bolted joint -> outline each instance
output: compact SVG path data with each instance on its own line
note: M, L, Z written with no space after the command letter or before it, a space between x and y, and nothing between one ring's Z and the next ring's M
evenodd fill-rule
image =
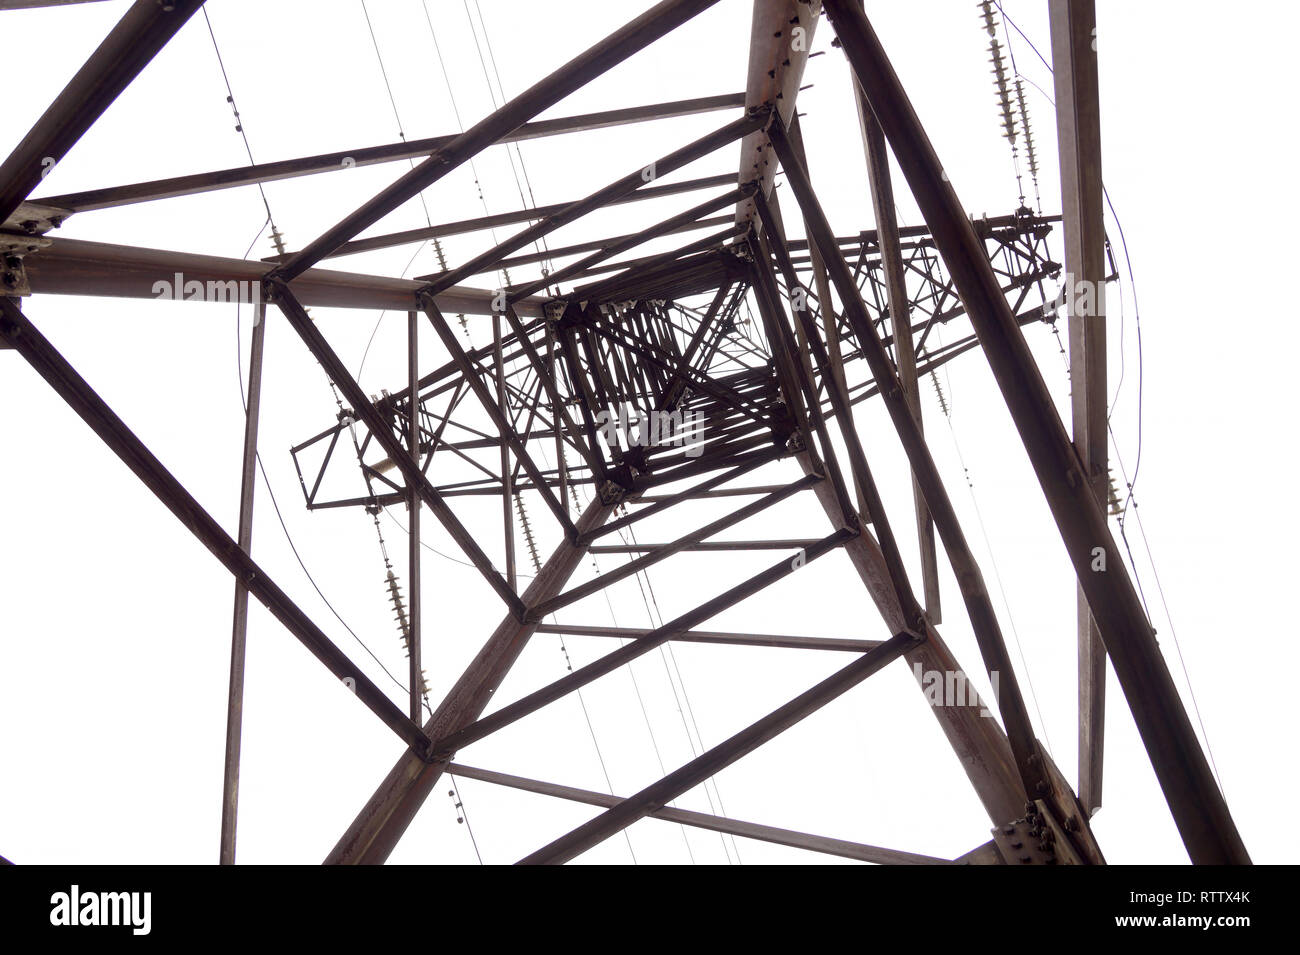
M262 293L264 301L271 303L281 302L287 292L287 285L278 269L270 271L262 280Z
M628 489L613 481L606 481L600 487L598 491L599 498L602 504L608 506L613 506L621 503L628 493Z
M22 256L13 252L6 252L0 265L0 295L4 295L14 297L31 295L31 291Z
M414 746L412 748L420 760L428 765L446 764L451 762L455 756L454 750L438 749L434 741L429 740L426 735L424 745L417 751Z

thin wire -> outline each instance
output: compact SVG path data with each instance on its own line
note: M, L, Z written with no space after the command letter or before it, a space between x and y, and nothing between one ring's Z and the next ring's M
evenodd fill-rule
M536 208L536 203L520 145L517 140L513 144L520 168L516 171L514 158L510 155L510 144L505 144L506 152L521 201L525 208ZM479 3L475 0L474 6L478 14L479 22L500 95L500 103L504 104L506 99L500 73ZM474 27L474 22L469 10L468 0L462 0L474 36L476 49L494 107L499 108L497 97L493 91L491 82L487 74L487 66L478 43L478 34ZM535 249L539 254L550 253L545 236L533 243ZM554 268L554 263L548 256L543 262L542 270L545 278ZM524 196L524 189L519 180L520 170L527 185L528 195Z
M383 80L398 129L398 135L402 142L406 142L403 125L392 88L365 0L360 0L363 12L372 41ZM420 190L418 194L428 226L432 228L431 218L423 190ZM408 158L408 164L412 169L416 168L414 158Z
M1023 38L1047 69L1054 75L1054 71L1050 63L1046 60L1033 43L1005 12L1000 0L995 0L995 4L1002 16L1005 23L1009 24Z
M426 0L422 0L422 6L441 72L442 72L449 99L459 130L464 132L464 126L447 69ZM478 196L486 216L491 214L478 173L475 161L471 156L468 163ZM488 227L494 245L499 244L495 227ZM505 285L503 276L498 270L499 280Z
M202 11L211 38L218 63L228 95L229 100L237 122L236 131L240 133L248 156L250 165L256 165L247 134L243 127L243 122L236 105L231 85L206 7ZM258 182L257 187L267 212L268 220L272 219L270 206L262 183ZM277 231L272 220L273 235Z
M658 648L673 692L693 756L698 756L705 748L686 686L676 659L671 640ZM652 626L663 627L663 617L647 571L641 569L635 576ZM715 776L709 776L703 787L713 815L727 814ZM742 864L733 833L731 837L731 847L736 857L735 864ZM729 864L732 860L725 835L719 833ZM639 547L634 528L629 524L628 529L634 546ZM677 683L681 685L681 697L678 698L672 671L676 671ZM691 738L691 731L687 724L688 714L690 723L694 727L695 739ZM627 544L621 529L618 536ZM713 806L715 795L717 799L717 807ZM711 783L713 794L708 792ZM670 658L672 670L668 669ZM650 597L647 602L647 589ZM700 745L697 750L696 739ZM684 700L685 710L681 707Z
M434 548L426 542L421 539L421 546L438 556L449 561L471 569L478 570L476 565L449 555ZM389 512L385 505L381 510L403 533L409 535L411 531ZM517 572L516 576L527 579L534 579L532 575Z
M404 127L367 5L365 0L359 0L387 93L401 142L406 142ZM389 310L382 310L373 328L362 356L356 375L359 380L367 358L380 326ZM401 277L405 278L419 256L429 244L429 240L425 240L418 247L401 273ZM424 191L420 190L418 197L422 206L427 226L432 230L432 222ZM414 158L408 158L409 168L415 168Z
M634 689L652 745L653 750L662 772L666 776L667 772L661 756L656 737L634 670L633 663L628 663L627 669L632 681ZM609 593L609 588L602 588L601 592L605 599L613 626L618 628L618 622ZM685 825L679 824L688 855L692 864L697 864L695 859ZM573 506L577 511L581 511L575 484L571 482L569 488ZM550 459L543 444L539 447L545 467L550 468ZM568 668L572 669L567 648L561 636L561 645ZM595 573L599 578L600 570L594 554L588 551ZM619 641L620 648L626 643L620 636ZM576 691L582 700L581 687ZM562 465L567 471L567 459ZM556 617L552 615L552 622L558 622ZM557 462L557 474L561 465ZM583 704L584 714L586 713L585 701ZM569 503L567 500L564 507L568 508ZM670 801L669 805L674 805L676 801ZM599 744L596 752L600 755ZM632 849L629 838L629 849ZM589 502L592 497L588 496ZM593 741L595 741L594 730ZM626 837L626 828L624 832Z
M359 380L372 345L382 322L390 310L384 309L380 314L372 330L358 367L355 377ZM429 243L426 239L417 249L402 271L400 277L404 278L411 269L419 255Z
M1163 609L1175 647L1205 744L1210 763L1220 790L1226 801L1226 795L1194 689L1169 608L1136 500L1133 500L1133 509ZM1129 563L1137 581L1137 570L1135 560L1126 535L1125 521L1120 520L1121 535L1129 558ZM1112 430L1111 437L1116 460L1127 484L1129 480ZM1151 616L1144 593L1142 599L1149 620Z
M294 541L285 521L259 452L255 452L255 457L262 480L285 538L298 564L309 582L329 611L392 681L405 692L409 689L398 680L338 612L326 596L307 567ZM236 316L237 348L236 363L241 404L247 416L247 401L245 395L245 385L242 373L242 315L239 303L237 303ZM261 237L270 221L269 216L243 257L246 259L252 248Z
M990 561L991 565L1021 663L1024 668L1029 691L1044 737L1044 742L1050 756L1053 750L1045 719L1042 714L1032 676L1032 671L1027 661L1002 578L977 498L970 471L964 460L953 422L951 410L954 404L954 393L946 366L943 371L948 387L948 410L944 415L958 460L963 469L970 497ZM941 329L935 328L935 339L943 346Z
M1125 518L1131 503L1136 516L1138 512L1134 491L1141 460L1143 420L1143 358L1139 309L1132 263L1123 229L1108 192L1103 181L1103 195L1120 236L1132 298L1138 352L1137 451L1132 480L1127 477L1108 413L1107 426L1116 460L1119 464L1128 492L1117 521L1138 591L1149 622L1151 616L1125 529ZM1205 743L1208 756L1221 793L1223 788L1196 695L1185 661L1146 535L1139 514L1138 524L1175 646ZM994 0L1005 21L1017 32L1053 76L1055 71L1033 42L1006 14L999 0ZM1036 89L1055 107L1055 102L1040 86L1025 78ZM1123 353L1123 328L1121 324L1121 356ZM1123 305L1123 295L1121 287L1121 318ZM1119 401L1117 389L1115 401Z
M1120 237L1130 282L1130 294L1133 300L1134 319L1138 348L1137 449L1132 484L1136 484L1140 468L1142 449L1143 419L1143 360L1140 315L1131 259L1121 223L1103 181L1102 186L1104 198L1114 220ZM999 0L994 0L1005 23L1010 25L1021 36L1051 75L1055 76L1053 68L1030 38L1006 14ZM1055 100L1036 84L1016 71L1017 77L1022 78L1042 94L1055 107ZM1130 486L1122 510L1126 512L1129 504L1133 499L1133 490Z
M1120 372L1113 397L1108 407L1107 420L1108 426L1110 422L1120 398L1126 373L1125 336L1125 325L1124 296L1122 284L1117 283L1119 294L1119 324L1120 337L1119 348Z
M392 674L340 615L319 586L304 562L288 529L259 452L255 452L255 459L265 487L286 540L301 569L322 601L333 615L390 679L402 689L406 689ZM220 70L237 123L237 131L240 135L251 165L256 165L249 139L235 101L231 84L206 7L203 12ZM237 302L236 315L237 349L236 361L241 405L247 416L247 402L242 371L242 304ZM242 257L245 261L270 224L273 235L278 233L263 185L259 182L257 186L268 216Z
M592 720L581 687L577 687L575 691L586 722L601 769L606 781L607 790L610 795L614 795L614 788ZM626 827L621 831L635 866L639 864ZM566 646L561 635L560 645L564 656L566 669L572 673L572 663ZM535 568L540 575L541 567L536 555L532 554ZM544 463L549 469L549 458L545 454L544 445L541 449ZM553 624L558 622L555 615L551 613L550 618Z
M1143 441L1143 349L1139 307L1132 263L1123 229L1108 193L1103 186L1103 193L1118 231L1129 277L1129 293L1132 299L1134 320L1138 353L1137 358L1138 387L1137 406L1137 448L1132 481L1127 481L1128 493L1124 506L1125 513L1129 504L1133 499L1134 487L1137 481L1141 461Z
M470 837L474 851L480 865L484 864L470 821L468 811L463 798L459 791L459 787L455 775L449 771L448 775L450 779L455 800L460 809L460 816L463 820Z

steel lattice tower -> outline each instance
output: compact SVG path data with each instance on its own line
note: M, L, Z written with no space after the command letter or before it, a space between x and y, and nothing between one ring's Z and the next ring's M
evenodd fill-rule
M986 671L998 680L997 721L978 699L931 709L988 815L994 837L958 860L971 863L1103 863L1088 817L1100 800L1104 663L1110 658L1189 854L1198 864L1248 861L1112 537L1105 511L1105 336L1099 318L1046 290L1065 274L1098 286L1106 280L1091 0L1051 0L1063 191L1062 216L1042 216L1023 206L995 219L968 217L859 2L755 0L746 93L537 121L538 114L712 5L711 0L663 0L461 134L32 200L47 159L59 160L202 4L138 0L0 169L0 240L6 253L0 343L26 360L235 576L236 591L221 861L233 863L248 596L256 598L407 746L326 861L382 863L445 772L596 805L603 811L521 861L563 863L647 816L878 863L949 861L673 808L668 804L900 658L933 673L964 673L940 632L940 552L955 575L967 615ZM250 284L260 316L292 327L339 392L338 418L293 449L308 509L409 507L406 597L388 577L409 654L409 701L399 707L349 659L250 556L264 320L254 329L239 527L233 536L211 517L23 315L22 295L50 293L151 297L156 280L179 272L202 283ZM919 394L924 375L968 352L991 366L1079 580L1081 792L1078 796L1036 738L990 595L926 441ZM458 752L671 641L823 650L849 660L831 676L632 795L612 796L462 765ZM487 219L358 239L360 233L492 144L724 109L741 115L669 154L643 157L627 174L571 202L491 217L491 226L531 223L463 264L412 281L321 269L335 255L486 229ZM409 171L304 247L262 263L60 239L48 234L71 215L136 202L330 171L352 164L417 160ZM795 105L812 36L824 12L852 69L875 227L847 237L834 234L808 171ZM433 613L420 597L420 522L432 517L500 598L501 622L426 720L420 644ZM830 553L843 552L890 637L848 640L706 629L710 619L794 575L813 575ZM650 630L561 622L555 613L658 564L698 551L770 553L771 564ZM368 395L306 311L311 305L396 310L408 316L408 376L380 395ZM593 211L646 198L707 190L711 198L639 232L548 250L545 257L573 260L539 279L488 291L471 286L477 275L538 263L526 247ZM922 579L911 581L852 411L865 401L881 402L910 466ZM618 638L605 655L521 697L499 704L493 697L529 640L542 633ZM1074 388L1072 431L1061 422L1024 336L1067 307ZM720 534L799 495L813 497L824 519L794 538L717 539ZM614 545L611 536L694 508L711 516L672 540ZM660 182L697 159L740 145L739 175ZM899 228L887 152L892 150L926 225ZM695 229L709 234L666 253L619 258L646 242ZM462 514L467 498L500 499L499 524L471 527ZM491 345L469 346L455 328L458 313L492 328ZM589 553L619 561L598 575L573 582ZM421 368L419 340L431 332L446 361ZM969 326L970 332L940 347L935 330ZM1051 260L1048 237L1064 233L1064 263ZM785 223L799 219L807 240L787 239ZM503 541L504 567L490 559L488 541Z

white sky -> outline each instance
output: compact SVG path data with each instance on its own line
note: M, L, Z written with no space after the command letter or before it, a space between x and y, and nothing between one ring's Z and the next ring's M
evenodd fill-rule
M1143 312L1142 467L1136 491L1155 569L1131 516L1127 527L1163 648L1188 702L1184 661L1230 807L1256 862L1290 861L1297 841L1264 800L1296 780L1287 679L1296 666L1295 626L1283 608L1296 568L1283 547L1296 530L1291 449L1281 417L1291 398L1289 375L1273 361L1296 351L1295 304L1271 290L1271 271L1295 256L1295 200L1281 97L1296 87L1291 38L1300 18L1292 5L1130 4L1101 0L1098 15L1104 178L1125 230ZM5 414L0 522L0 853L18 862L214 862L217 855L232 583L223 569L13 352L0 353L0 401ZM896 664L717 777L728 816L951 858L988 840L989 823L904 665ZM977 352L945 367L955 438L974 485L976 512L954 443L929 386L923 398L932 448L992 590L1040 736L1070 780L1076 780L1074 584L1063 548L987 366ZM234 530L242 428L233 306L41 296L23 302L29 317L211 513ZM239 846L240 862L316 862L323 858L404 747L254 601L250 626ZM208 13L258 162L394 141L397 130L359 0L212 2ZM269 326L260 449L287 527L314 578L345 620L397 674L406 666L385 599L382 564L369 518L360 511L306 512L287 449L333 422L334 404L321 370L274 312ZM202 14L195 17L41 186L44 196L245 163ZM972 213L1007 214L1017 203L1008 149L1001 136L975 2L876 2L867 8L961 197ZM839 654L679 645L632 668L667 770L692 757L668 672L680 673L705 747L713 745L848 662ZM544 114L553 116L743 90L751 5L727 0ZM0 15L0 35L22 94L8 97L0 151L11 150L128 5L119 1ZM845 64L823 20L799 98L813 179L838 233L872 227L870 202ZM59 235L241 257L266 217L254 187L75 216ZM1187 861L1117 684L1110 680L1104 805L1093 826L1110 862ZM725 122L718 113L526 143L522 150L537 204L576 198ZM506 96L512 96L640 12L641 2L565 5L479 0ZM888 635L843 555L831 555L704 627L881 638ZM578 700L570 697L458 754L462 763L594 789L606 786ZM457 131L420 0L369 0L370 13L408 139ZM474 570L425 552L426 665L435 702L501 618L501 606ZM512 862L594 815L592 808L463 780L461 790L484 862ZM662 775L626 669L583 691L614 791L626 796ZM393 164L269 184L265 191L291 249L300 247L405 170ZM321 602L295 561L260 484L253 556L357 663L401 697ZM775 556L686 554L649 574L666 619L774 562ZM858 426L919 590L906 463L879 405L860 406ZM466 126L493 108L464 6L428 4ZM478 861L443 780L391 858L406 863ZM1125 374L1111 425L1130 476L1137 450L1137 347L1128 277L1122 316L1111 293L1111 387ZM632 231L703 200L695 194L611 209L556 235L553 246ZM405 322L392 314L381 324L360 379L373 392L403 380ZM726 536L823 536L829 527L807 494ZM498 695L507 702L564 674L556 638L538 634ZM379 315L355 310L312 309L331 343L355 371ZM1045 97L1030 91L1045 213L1058 212L1054 118ZM681 830L649 818L628 830L639 863L689 861ZM434 222L483 214L468 168L426 192ZM515 210L521 201L502 147L476 161L490 211ZM969 671L980 661L942 552L946 639ZM499 560L498 499L457 499L456 510ZM1049 328L1026 329L1060 409L1069 407L1064 369ZM1049 51L1045 4L1008 0L1006 10L1045 54ZM399 275L414 251L406 248L338 260L337 268ZM641 541L666 541L718 511L696 509L637 529ZM743 862L814 862L829 858L738 839ZM638 588L631 580L612 591L619 626L648 625ZM1011 39L1018 67L1050 94L1050 75L1018 35ZM599 596L564 611L565 622L607 624L610 610ZM727 862L719 836L688 831L697 862ZM1270 349L1263 367L1237 359L1239 323ZM680 179L735 170L731 147L677 174ZM452 265L488 246L479 232L443 243ZM370 231L423 226L424 211L413 201ZM581 862L630 862L622 836L582 856ZM610 641L568 639L575 667L612 648ZM388 521L383 530L404 584L405 535ZM426 543L456 557L454 543L426 516ZM896 169L895 186L904 223L921 221ZM787 462L752 476L756 483L796 476ZM426 334L423 371L445 360ZM437 269L425 247L409 275ZM702 788L678 805L709 811ZM535 527L550 523L537 499L528 502ZM486 341L485 320L470 318L475 343Z

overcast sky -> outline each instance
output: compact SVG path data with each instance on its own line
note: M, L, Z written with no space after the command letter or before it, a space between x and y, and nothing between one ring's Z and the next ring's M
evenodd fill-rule
M1298 841L1265 800L1296 780L1289 680L1298 664L1293 615L1285 610L1297 567L1288 545L1297 530L1288 359L1299 344L1294 303L1270 281L1297 254L1288 98L1296 86L1294 5L1098 2L1104 179L1127 241L1141 318L1140 362L1134 296L1113 216L1106 217L1124 282L1109 297L1114 477L1142 462L1125 528L1158 637L1255 861L1291 862ZM213 862L217 859L232 587L228 574L14 352L0 352L0 407L5 408L0 532L0 854L21 862ZM266 161L396 141L425 137L467 126L642 11L646 3L368 0L379 57L360 0L212 0L207 10L255 159ZM989 822L903 663L897 663L679 801L679 806L951 859L989 839ZM840 654L682 644L647 657L459 754L465 764L628 796L849 662ZM986 363L978 351L945 367L950 423L927 383L922 396L931 446L993 594L1039 736L1071 782L1077 781L1074 584L1064 550ZM249 315L228 305L38 296L22 303L28 316L224 527L235 530L243 423L238 362L247 360ZM250 618L239 849L240 862L320 862L404 746L254 601ZM336 613L399 677L406 671L372 522L362 510L306 511L288 448L333 424L336 407L323 372L273 310L268 327L260 453L290 539ZM199 13L47 178L37 197L247 163L207 24ZM874 2L869 13L963 202L972 214L1009 214L1019 201L1009 150L999 131L986 43L975 2ZM525 143L520 182L498 146L375 225L377 233L502 211L579 197L726 122L716 113ZM751 4L726 0L545 113L545 117L743 90ZM511 863L593 816L592 808L464 780L459 789L475 837L460 823L444 777L391 858L406 863ZM238 257L271 255L259 190L250 187L73 216L59 236ZM0 151L10 151L129 5L113 1L0 15L0 31L19 93L7 97ZM874 226L847 67L822 20L799 101L812 178L839 234ZM1113 674L1109 683L1104 801L1093 827L1110 862L1186 862L1185 854ZM435 704L503 615L500 603L432 518L425 519L426 667ZM833 554L705 627L880 639L889 636L843 554ZM646 820L581 857L580 862L816 862L841 860ZM290 248L300 248L407 168L388 164L269 184L265 196ZM316 307L315 320L369 392L401 386L405 356L403 316ZM402 697L319 597L294 556L264 484L259 483L253 557L375 681ZM773 562L772 555L685 554L649 573L663 619L687 610ZM907 465L880 405L867 403L856 421L919 589ZM1028 80L1044 213L1060 211L1051 76L1023 37L1011 30L1010 49ZM609 209L555 235L555 246L633 231L702 200L700 194ZM632 579L564 611L565 622L652 627L654 610ZM728 532L728 537L821 537L831 528L810 494ZM564 675L565 657L553 635L536 636L497 696L506 702ZM330 266L392 276L437 270L428 246L355 255ZM969 672L980 660L941 550L945 638ZM1068 411L1068 380L1050 327L1025 329L1059 409ZM456 511L500 562L499 500L457 499ZM641 541L668 541L720 512L700 505L637 529ZM1045 3L1007 0L1004 8L1045 56L1050 52ZM405 511L396 507L380 525L405 583ZM735 170L738 147L729 147L675 175L677 180ZM442 244L453 266L491 243L478 232ZM612 649L608 640L568 638L574 667ZM545 556L559 539L539 499L528 501ZM752 475L755 483L794 479L788 460ZM921 222L895 168L900 219ZM471 341L490 340L487 319L469 317ZM446 360L426 335L421 370Z

